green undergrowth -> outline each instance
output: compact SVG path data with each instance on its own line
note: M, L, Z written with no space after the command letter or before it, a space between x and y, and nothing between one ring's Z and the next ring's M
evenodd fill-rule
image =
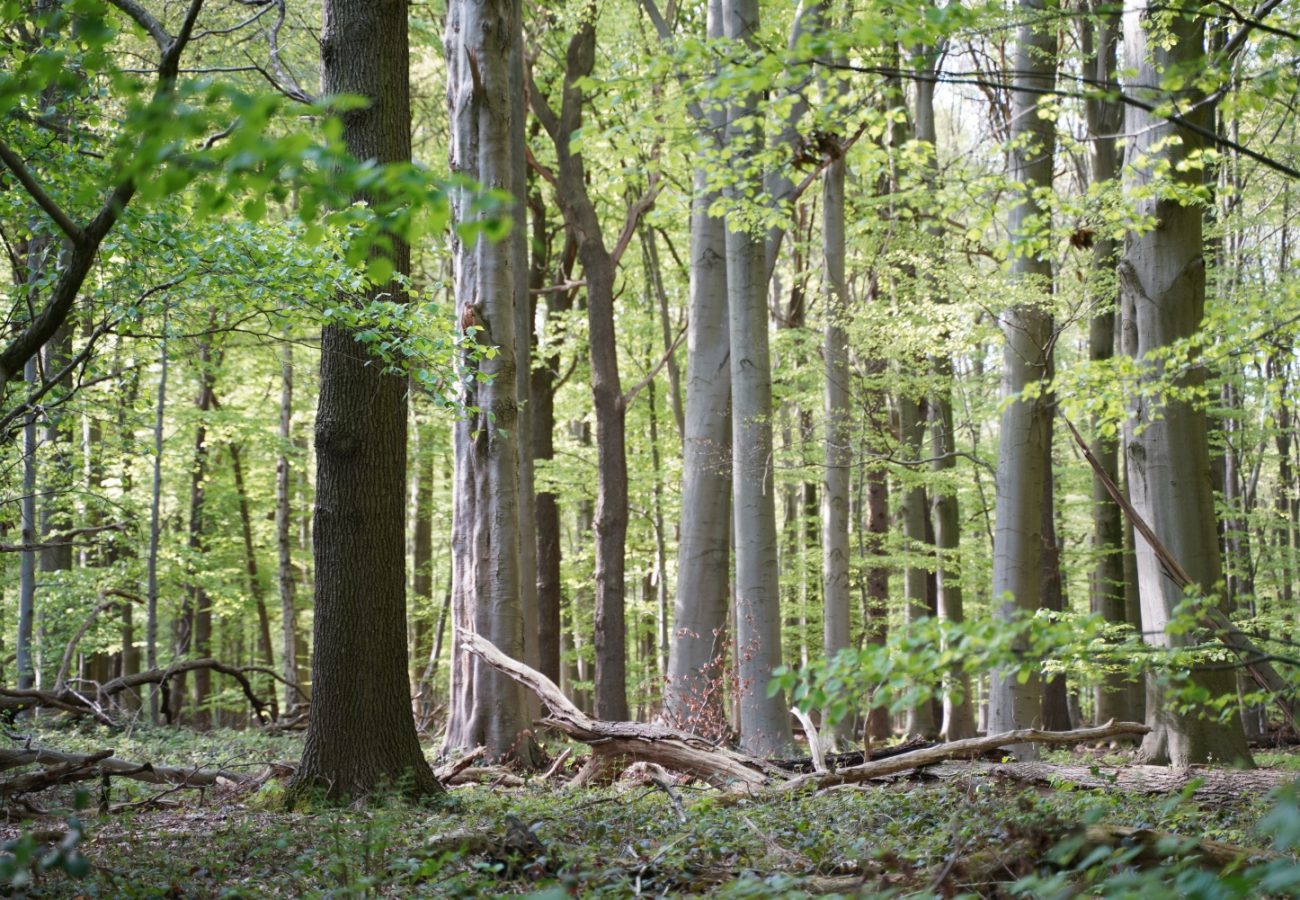
M1110 791L1028 788L981 777L959 777L940 780L915 779L765 800L722 801L718 792L688 785L678 789L686 820L661 788L635 784L569 791L553 781L512 789L483 785L454 789L451 807L419 807L379 798L360 808L282 812L274 782L255 795L184 791L166 796L180 805L96 814L93 782L89 807L77 813L85 831L77 848L91 864L76 880L59 865L40 868L41 848L29 848L33 877L27 895L42 897L487 897L514 895L603 897L646 896L792 897L830 892L846 896L1161 896L1249 897L1270 874L1270 894L1295 895L1286 878L1297 869L1286 856L1268 873L1243 865L1211 874L1179 858L1157 869L1132 865L1122 846L1105 853L1077 846L1086 824L1145 828L1263 849L1273 840L1258 830L1275 801L1249 792L1230 805L1203 806L1186 795L1149 797ZM83 728L35 734L41 744L81 752L112 747L123 757L171 765L236 766L296 758L301 737L140 729L127 736ZM71 791L35 795L50 814L6 827L5 839L62 823L73 808ZM1300 843L1300 810L1291 797L1278 806L1268 824L1284 848ZM114 780L114 803L147 798L161 789ZM470 853L451 835L472 835L487 847Z

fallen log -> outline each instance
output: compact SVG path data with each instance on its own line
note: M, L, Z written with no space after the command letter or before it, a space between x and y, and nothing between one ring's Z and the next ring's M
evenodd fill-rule
M35 707L46 707L78 715L90 715L103 724L111 726L115 724L102 707L104 701L130 689L150 684L164 685L169 679L179 674L202 669L208 669L229 676L238 682L260 722L265 725L269 720L267 712L268 705L257 696L243 668L229 665L210 658L178 661L170 666L115 678L99 686L93 700L63 684L57 685L54 690L27 689L0 687L0 709L16 713Z
M715 785L742 789L762 787L783 776L779 769L767 762L712 744L693 734L657 724L601 721L589 717L575 706L549 678L504 654L483 636L468 631L460 639L465 650L534 692L546 707L550 714L540 722L592 747L593 762L617 758L658 763L665 768L686 773Z
M13 749L0 749L0 772L30 764L65 766L77 769L93 765L95 775L104 774L155 784L178 785L188 787L208 787L216 785L222 780L237 784L257 784L257 778L246 773L223 769L204 769L196 767L175 767L136 763L113 756L111 750L89 755L35 748L17 748Z
M1296 773L1270 769L1236 770L1203 768L1175 769L1151 765L1107 766L1060 766L1037 762L997 763L968 762L939 764L925 770L928 776L944 779L970 776L997 777L1034 784L1066 784L1087 788L1149 794L1179 793L1190 788L1190 797L1200 802L1222 804L1239 801L1244 796L1263 796L1270 791L1295 780Z
M463 649L533 691L551 714L540 722L592 747L592 756L583 772L597 772L617 759L650 762L697 777L713 785L741 793L771 788L784 792L810 787L819 790L843 784L856 783L956 758L978 754L1009 745L1031 742L1066 745L1130 734L1145 734L1149 729L1144 724L1109 722L1105 725L1066 732L1052 732L1027 729L939 744L836 771L816 772L791 778L775 764L713 744L689 733L660 725L595 720L578 709L548 677L507 656L481 635L470 632L461 637ZM585 781L581 774L574 783Z

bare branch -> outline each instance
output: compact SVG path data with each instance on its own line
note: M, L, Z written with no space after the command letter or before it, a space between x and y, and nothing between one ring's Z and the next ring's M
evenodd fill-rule
M624 395L623 402L625 408L630 406L640 391L646 387L655 377L672 356L687 333L688 327L683 327L671 345L656 364L644 378Z
M108 0L109 3L127 15L148 33L160 49L165 52L168 46L172 42L172 38L157 19L142 6L133 0Z

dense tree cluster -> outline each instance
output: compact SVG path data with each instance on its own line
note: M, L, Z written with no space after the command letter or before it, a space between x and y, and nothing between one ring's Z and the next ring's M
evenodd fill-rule
M672 725L764 757L792 747L791 701L837 744L1143 720L1152 727L1141 750L1153 762L1249 761L1248 739L1293 722L1290 656L1300 561L1300 450L1293 401L1300 302L1294 270L1298 8L1293 2L1114 4L1101 0L909 3L612 0L525 5L516 0L326 0L324 8L280 1L39 0L0 4L0 270L0 558L4 708L55 703L109 719L134 713L201 728L249 723L253 692L279 728L308 728L295 786L349 798L397 782L420 794L439 790L418 739L532 765L537 700L466 648L475 634L551 679L584 716Z

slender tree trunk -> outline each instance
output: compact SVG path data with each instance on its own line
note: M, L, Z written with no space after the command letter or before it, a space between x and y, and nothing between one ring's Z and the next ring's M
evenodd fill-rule
M1202 148L1201 138L1141 108L1128 106L1125 125L1132 160L1149 159L1152 163L1126 168L1126 189L1144 192L1136 201L1136 212L1160 225L1131 235L1119 266L1125 350L1144 367L1144 382L1160 379L1162 366L1154 359L1165 348L1198 332L1204 312L1205 284L1201 207L1197 204L1185 205L1161 191L1147 192L1153 162L1162 165L1190 189L1201 179L1199 168L1182 171L1181 163ZM1127 421L1126 442L1130 497L1135 508L1202 590L1212 596L1222 573L1210 483L1207 431L1204 412L1195 404L1173 398L1154 399L1140 391ZM1204 63L1204 24L1197 13L1157 11L1141 4L1124 12L1125 68L1135 74L1128 91L1143 100L1165 101L1160 82L1171 69L1183 74ZM1152 760L1167 758L1178 767L1215 760L1250 762L1240 717L1234 713L1226 724L1202 716L1200 706L1162 702L1157 691L1148 693L1147 718L1153 729L1143 742L1143 755ZM1165 575L1151 548L1142 540L1136 548L1144 636L1157 647L1174 647L1196 640L1196 635L1168 627L1184 595ZM1229 670L1194 672L1191 679L1213 699L1235 692L1235 675ZM1177 380L1181 388L1197 388L1204 382L1204 372L1196 367ZM1193 121L1202 121L1209 112L1204 103L1186 107ZM1159 37L1151 38L1153 15L1160 16Z
M772 454L772 376L769 350L764 238L735 223L726 233L727 281L731 353L733 477L733 511L736 539L736 642L739 676L741 744L750 754L767 755L783 750L792 742L790 720L783 693L766 690L774 669L782 663L779 579ZM758 154L762 132L753 124L759 98L751 94L732 98L727 131L729 146L743 158ZM757 0L723 0L724 33L728 38L752 45L759 27ZM734 203L762 188L760 178L750 175L728 189L728 199Z
M619 374L617 334L614 325L614 285L617 263L605 246L597 213L589 192L585 165L581 153L575 153L569 138L582 125L584 98L581 82L593 71L596 48L594 16L582 21L568 48L561 103L558 113L550 108L539 90L532 93L533 106L555 144L558 166L557 201L574 236L587 284L587 304L592 396L595 410L598 480L595 519L595 715L604 720L625 720L629 717L626 690L625 556L628 521L628 479L625 442L626 412Z
M1056 483L1054 471L1053 441L1056 406L1055 394L1049 392L1044 396L1046 437L1044 444L1044 495L1042 509L1042 542L1040 580L1040 608L1058 614L1064 612L1066 605L1061 567L1061 549L1056 522ZM1043 679L1042 710L1043 729L1059 731L1070 730L1072 726L1065 676L1057 674ZM1054 349L1047 353L1047 377L1049 381L1055 377Z
M264 589L260 578L252 527L252 518L250 504L244 480L240 445L231 442L228 447L239 510L245 560L245 570L248 580L249 591L254 600L258 622L258 652L262 663L273 671L275 666L270 618ZM275 683L267 683L272 718L278 717L278 705L275 699Z
M415 795L442 792L420 749L411 709L407 658L404 514L408 412L406 379L387 372L352 329L333 323L322 332L320 390L316 427L317 489L314 523L315 600L311 714L302 759L289 789L292 798L314 788L335 801L361 797L389 784ZM343 119L343 139L351 155L385 164L411 160L407 0L325 0L321 42L322 93L366 96L368 106L350 111ZM389 254L396 276L388 284L372 285L367 294L405 300L402 278L410 274L410 249L403 241L394 240ZM452 40L458 67L464 68L463 48Z
M28 549L20 553L20 587L16 652L17 679L19 688L32 688L36 682L33 648L38 551ZM20 511L21 521L21 539L24 544L35 544L39 541L36 497L37 491L37 414L34 409L25 416L23 447L23 492ZM34 389L39 383L36 357L32 356L25 365L25 381Z
M436 456L417 446L417 456L413 463L415 483L414 526L412 530L412 637L411 646L412 679L416 684L416 695L421 698L413 709L418 720L426 717L432 706L432 685L421 678L420 668L422 664L427 670L433 641L434 610L433 603L433 479L437 461Z
M692 731L714 731L725 722L724 694L730 549L731 483L730 355L724 220L709 213L720 196L708 188L709 174L702 166L695 169L691 210L691 244L682 478L676 587L664 711L669 722ZM722 0L708 0L707 36L712 39L722 37ZM725 128L725 112L719 105L707 109L707 133L719 140Z
M850 646L850 555L849 536L850 484L852 457L851 440L850 372L846 330L849 298L845 269L845 160L837 157L826 170L823 183L823 260L825 268L826 315L823 336L823 408L826 424L823 486L821 507L822 531L823 651L826 660ZM847 715L832 732L840 744L851 739L852 717Z
M164 440L164 416L166 408L166 389L169 363L168 328L168 308L164 307L162 330L163 336L160 349L160 370L157 391L154 430L154 454L152 479L149 548L147 562L146 667L151 670L158 667L158 601L159 597L158 560L161 531L160 508L162 485L162 459ZM151 720L155 725L160 723L160 688L156 685L149 687L149 707Z
M913 558L925 553L930 548L926 540L928 503L924 485L913 481L903 492L902 518L907 551ZM900 439L900 450L906 459L919 460L925 431L925 420L919 403L914 398L900 395L898 399ZM905 568L905 618L909 625L927 617L930 612L928 600L927 571L913 560ZM918 736L930 739L937 737L940 723L934 720L932 704L927 700L909 704L906 713L904 731L906 736Z
M1041 397L1021 398L1024 391L1046 377L1048 346L1052 330L1051 317L1043 302L1018 302L1006 311L1003 324L1005 336L1002 395L1005 405L1001 418L992 588L997 618L1008 619L1016 612L1032 616L1041 604L1042 509L1046 495L1045 463L1049 436L1048 410ZM1050 91L1055 83L1057 36L1055 24L1041 22L1047 0L1021 0L1020 11L1031 19L1020 27L1016 56L1012 114L1011 178L1022 186L1019 201L1012 211L1009 228L1014 244L1010 275L1020 291L1046 299L1051 295L1051 260L1036 246L1046 211L1035 193L1051 189L1055 141L1055 122L1038 117L1039 91ZM1041 725L1041 682L1036 673L1022 683L1014 672L998 671L991 678L988 729L990 733ZM1023 758L1035 755L1032 745L1016 748Z
M281 389L279 431L280 451L277 458L276 473L276 502L275 519L277 552L278 586L281 614L281 653L282 675L286 682L284 707L287 714L297 708L300 695L292 687L299 684L295 595L296 582L292 559L292 534L290 482L293 441L292 419L293 413L293 344L286 339L281 346Z
M176 621L176 657L180 658L188 654L192 647L200 659L211 655L212 612L210 598L199 578L205 568L200 562L206 554L206 535L204 527L208 449L206 415L212 409L214 373L210 344L205 340L199 348L199 388L195 403L199 416L195 432L194 453L191 465L189 522L187 543L191 558L191 582L187 589L188 598L181 616ZM193 697L195 709L193 720L196 729L205 730L212 725L207 703L211 690L211 670L195 670ZM169 707L173 722L178 721L184 704L186 681L183 673L171 679L171 699Z
M455 423L454 434L455 480L453 506L453 631L449 723L443 747L448 750L486 746L490 757L531 760L531 747L525 735L528 708L519 685L471 657L459 645L459 634L476 631L513 658L522 659L526 650L522 604L519 458L517 426L516 278L525 278L512 243L494 244L481 236L468 243L457 239L453 253L453 280L460 321L482 329L466 339L500 348L494 359L463 357L464 404L476 410ZM521 132L511 124L516 112L511 99L513 54L522 37L517 0L453 0L448 7L446 37L452 170L484 184L515 187ZM467 192L453 194L454 224L468 223L474 215Z
M1101 476L1094 472L1092 485L1093 519L1092 547L1096 561L1090 577L1091 610L1110 624L1126 624L1122 512L1109 493ZM1113 356L1116 340L1116 293L1112 280L1119 249L1116 241L1103 233L1093 247L1092 278L1104 293L1098 300L1098 312L1089 320L1089 360L1102 365ZM1092 150L1092 184L1114 186L1119 174L1118 134L1123 125L1123 109L1118 103L1100 96L1086 101L1086 115ZM1090 16L1084 17L1082 40L1085 64L1098 85L1114 84L1117 56L1119 16L1100 10L1104 0L1090 0ZM1096 721L1134 721L1142 684L1120 671L1108 672L1095 689ZM1105 436L1094 421L1091 450L1111 482L1118 484L1118 435Z

